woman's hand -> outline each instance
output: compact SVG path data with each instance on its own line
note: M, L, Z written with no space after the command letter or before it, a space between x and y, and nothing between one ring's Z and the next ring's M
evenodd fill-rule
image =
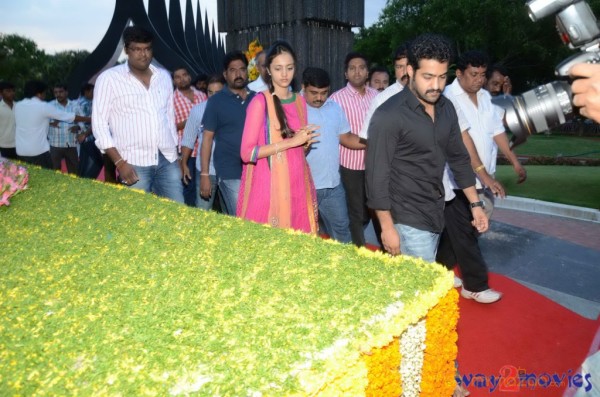
M290 138L292 145L292 147L296 147L304 145L307 147L313 143L318 142L315 138L321 135L316 132L320 127L315 125L310 124L301 128L296 132L292 138Z

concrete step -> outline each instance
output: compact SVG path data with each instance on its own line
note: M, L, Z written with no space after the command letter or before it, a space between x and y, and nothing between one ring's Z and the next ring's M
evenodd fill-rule
M503 199L496 199L495 204L498 208L502 208L516 210L531 212L541 214L560 216L569 218L582 220L600 223L600 210L596 209L575 206L549 202L534 199L512 196L508 196Z

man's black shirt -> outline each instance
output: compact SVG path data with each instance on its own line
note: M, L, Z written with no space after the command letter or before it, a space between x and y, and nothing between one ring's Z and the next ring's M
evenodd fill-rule
M426 113L425 108L419 101L411 90L407 88L390 98L375 111L368 129L369 140L366 156L366 168L367 204L371 209L391 211L394 224L404 224L418 229L440 233L443 229L444 190L443 181L443 172L446 161L449 164L457 184L461 189L475 185L475 177L471 168L469 155L463 143L455 108L449 100L442 96L434 106L435 112L435 121Z

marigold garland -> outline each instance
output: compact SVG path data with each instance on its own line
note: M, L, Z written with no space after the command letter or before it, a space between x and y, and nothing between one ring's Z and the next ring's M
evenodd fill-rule
M264 49L260 43L258 37L256 39L250 42L248 46L248 50L244 52L245 55L248 61L248 77L249 81L255 81L259 76L259 71L257 65L256 59L256 55Z
M369 382L365 392L366 397L375 397L400 396L402 393L401 379L399 369L401 361L401 357L398 338L394 338L390 344L384 347L373 349L370 353L361 355L368 369L367 377Z
M421 374L422 378L421 385L421 397L428 397L451 396L456 386L455 375L455 362L457 355L457 335L456 328L458 320L458 294L455 289L451 289L441 301L426 315L426 332L423 368Z

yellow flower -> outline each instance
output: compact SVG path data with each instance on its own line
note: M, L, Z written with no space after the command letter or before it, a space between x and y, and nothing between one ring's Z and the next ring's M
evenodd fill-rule
M248 67L248 75L249 81L253 81L257 79L259 75L259 73L256 62L256 54L262 51L264 49L260 43L258 38L249 43L248 49L245 53L247 59L249 64Z
M455 387L455 362L457 355L457 334L456 329L458 318L458 293L452 288L446 295L428 314L426 320L427 329L425 342L426 346L423 363L421 387L421 397L451 395Z
M366 365L368 370L367 376L369 382L365 392L366 396L380 397L389 396L398 396L402 395L401 379L399 370L401 358L398 338L394 338L390 344L381 348L376 348L368 354L363 354L362 358Z

